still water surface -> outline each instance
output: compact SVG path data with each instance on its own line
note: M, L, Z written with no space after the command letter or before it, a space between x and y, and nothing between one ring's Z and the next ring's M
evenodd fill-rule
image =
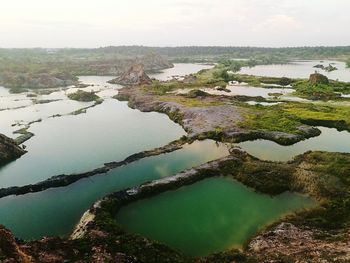
M250 238L265 225L272 222L284 214L304 208L312 206L313 201L297 194L286 193L273 197L257 193L232 179L219 177L207 179L192 185L183 187L175 191L166 192L152 198L133 203L121 209L117 215L117 220L128 230L162 242L189 255L198 256L220 251L235 247L240 247Z
M331 79L336 80L350 82L350 68L347 68L345 62L335 61L325 61L313 60L311 61L296 61L288 64L278 65L261 65L250 68L248 67L242 68L239 73L260 76L280 77L301 78L309 78L309 75L315 72L315 70ZM327 67L330 63L334 63L331 64L339 69L331 72L327 72L323 70L313 67L318 64L322 64Z

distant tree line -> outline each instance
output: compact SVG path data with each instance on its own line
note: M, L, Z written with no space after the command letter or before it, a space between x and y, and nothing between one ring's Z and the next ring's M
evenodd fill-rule
M273 57L277 57L285 59L313 59L336 58L345 58L350 60L350 46L345 46L325 47L321 46L317 47L297 47L275 48L253 47L196 46L176 47L157 47L135 46L112 46L93 49L74 49L70 48L62 49L43 49L39 48L33 49L0 49L0 59L4 57L11 59L30 59L34 58L55 61L68 59L87 60L91 60L113 58L122 58L140 56L146 55L152 53L166 56L170 58L187 60L195 57L200 58L200 57L222 59L227 57L236 58Z

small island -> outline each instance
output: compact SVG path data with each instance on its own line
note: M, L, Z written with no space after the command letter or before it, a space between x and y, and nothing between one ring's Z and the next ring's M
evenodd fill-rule
M100 100L100 97L95 94L95 92L89 92L81 90L76 91L67 95L69 99L78 101L83 102L87 102L96 101Z

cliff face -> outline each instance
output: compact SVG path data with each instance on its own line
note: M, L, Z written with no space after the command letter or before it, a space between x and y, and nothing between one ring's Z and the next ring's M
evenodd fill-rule
M130 85L138 85L149 84L152 82L150 78L146 75L145 71L145 67L143 64L139 63L134 65L128 70L119 77L108 82L113 84Z
M20 147L19 147L13 139L9 138L4 135L0 134L0 165L18 158L25 153L27 152Z

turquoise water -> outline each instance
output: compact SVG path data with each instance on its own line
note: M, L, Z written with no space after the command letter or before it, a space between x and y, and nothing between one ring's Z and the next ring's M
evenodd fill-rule
M5 166L0 168L0 187L31 184L46 179L54 175L87 171L100 166L104 163L115 160L121 160L133 153L158 147L178 138L185 134L184 130L178 125L169 120L166 115L157 113L144 113L129 108L126 102L119 102L113 99L107 99L102 104L88 110L86 114L64 116L59 118L51 118L41 122L33 124L29 130L36 135L25 143L28 153Z
M299 195L288 193L273 197L256 193L236 181L226 178L210 178L192 185L183 187L175 191L166 192L149 199L139 201L122 208L117 215L117 221L123 225L128 231L142 235L166 244L186 254L196 256L205 255L235 247L240 247L250 238L265 225L272 222L287 213L311 206L315 203L311 200Z
M65 174L83 172L101 166L106 162L121 160L134 153L159 147L179 138L187 133L178 125L172 122L166 115L157 113L144 113L129 108L126 102L120 102L110 98L115 95L122 86L107 83L113 76L82 76L78 78L82 83L91 85L83 89L87 91L93 90L106 101L93 108L88 109L86 114L64 116L57 118L47 118L56 114L66 114L92 104L73 101L69 100L66 95L77 90L72 87L66 89L62 88L48 95L40 95L34 99L43 100L50 100L57 99L61 101L34 105L30 98L25 97L27 93L19 94L9 94L7 89L0 87L0 108L7 106L15 107L23 105L27 108L0 111L0 132L10 137L17 137L13 132L32 120L42 119L42 122L32 124L29 131L36 135L25 143L28 153L20 158L0 168L0 187L19 186L38 182L58 174ZM161 79L167 76L189 74L211 66L195 64L175 64L174 68L165 70L153 77ZM14 123L20 123L22 126L13 126Z
M59 235L65 235L70 233L82 215L95 201L112 192L131 187L136 186L145 182L175 174L183 170L224 156L228 154L227 148L221 144L218 147L215 142L208 140L187 145L183 149L170 153L144 159L113 170L104 175L99 175L81 180L73 184L66 187L51 189L38 193L28 194L21 196L11 196L0 199L0 223L12 230L17 237L28 239L37 238L44 236Z

